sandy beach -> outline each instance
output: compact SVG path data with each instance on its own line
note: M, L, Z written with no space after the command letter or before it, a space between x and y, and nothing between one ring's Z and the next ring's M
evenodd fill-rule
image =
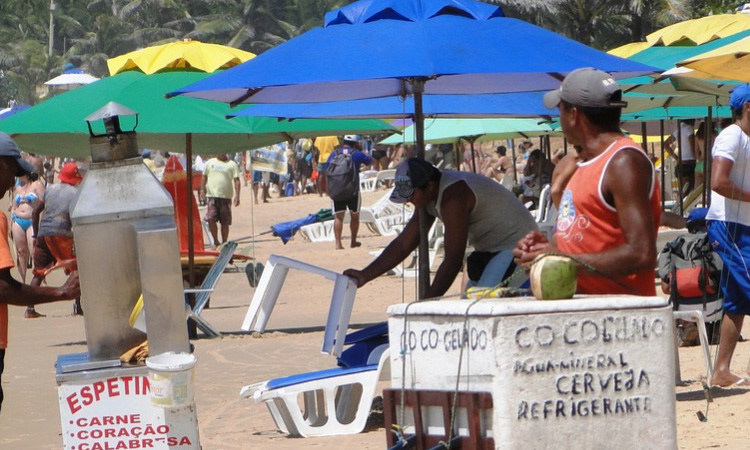
M263 337L254 337L239 330L254 292L243 273L224 273L203 317L225 334L222 338L208 339L201 336L193 341L198 362L196 369L196 395L201 443L204 450L334 448L385 449L385 429L377 428L358 435L318 438L290 438L277 430L265 406L239 399L239 391L244 385L276 377L332 367L336 364L331 356L319 354L332 284L312 276L291 272ZM71 315L72 301L37 307L47 318L23 319L23 308L10 307L10 340L3 379L5 398L0 425L0 449L62 449L61 427L54 365L57 355L87 351L83 317ZM706 401L700 380L706 374L699 346L679 349L684 386L677 386L677 424L680 449L748 449L750 437L746 436L745 425L750 409L747 389L714 389L707 422L698 421L696 411L706 412ZM310 243L297 236L285 246L278 237L259 236L250 252L262 263L272 254L280 254L338 271L351 267L363 267L372 257L368 252L384 247L390 238L373 235L365 226L360 233L361 248L336 251L333 243ZM252 205L252 191L246 187L241 194L241 206L235 209L230 239L266 232L272 224L295 219L329 206L328 198L313 194L288 198L273 198L268 204ZM353 328L387 320L386 308L392 304L411 301L414 297L415 279L383 276L358 291L351 322ZM750 357L750 345L741 341L736 350L733 368L736 373L743 373ZM381 190L363 195L363 205L370 205L385 192ZM54 275L49 284L59 284L61 275ZM457 281L449 292L458 293ZM348 248L348 232L345 228L345 244ZM750 336L747 324L742 335Z

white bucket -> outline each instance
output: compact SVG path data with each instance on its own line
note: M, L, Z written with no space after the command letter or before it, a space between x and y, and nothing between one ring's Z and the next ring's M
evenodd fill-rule
M185 353L166 352L146 359L146 364L149 369L149 380L152 405L167 408L179 407L192 404L194 397L194 369L197 359L194 355Z

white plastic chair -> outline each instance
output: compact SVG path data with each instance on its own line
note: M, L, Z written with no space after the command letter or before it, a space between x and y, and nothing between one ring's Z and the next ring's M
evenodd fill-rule
M251 331L263 332L265 328L275 305L289 269L295 269L319 275L334 282L334 288L331 299L321 352L337 356L341 354L357 290L356 282L347 276L310 264L278 255L271 255L265 267L242 325L241 329L245 331Z
M360 223L366 226L371 232L379 234L383 236L394 236L399 233L401 228L412 216L413 210L403 205L397 204L390 201L391 189L388 192L368 207L362 207L360 211ZM334 241L333 227L333 220L323 222L315 223L304 226L300 228L299 233L304 238L312 242L330 242ZM345 212L344 223L349 223L350 219L349 211Z
M298 231L302 237L311 242L330 242L334 241L333 224L333 220L329 220L329 221L313 223L301 227Z
M379 187L385 187L387 181L391 181L395 179L395 175L396 169L385 169L378 172L376 184L376 189Z
M699 339L704 356L704 362L706 370L706 377L709 387L713 374L713 366L710 353L710 344L707 336L705 323L703 313L698 310L683 310L679 311L674 311L674 320L682 320L696 323L699 335ZM675 350L675 384L682 384L679 360L679 349Z
M305 437L356 434L364 429L379 380L391 378L388 372L383 368L390 365L389 350L384 349L376 363L356 368L338 368L286 377L249 385L241 389L240 398L252 397L255 403L265 402L278 428L284 433ZM302 396L302 406L298 401L298 396Z
M204 240L204 246L213 247L216 245L211 234L210 230L209 225L206 221L202 220L201 221L203 232Z
M539 223L543 222L545 218L549 204L553 203L552 202L551 197L551 189L549 183L542 188L540 194L537 209L532 211L532 215L533 215L536 222Z
M376 190L377 184L377 179L378 171L367 171L360 173L359 181L360 185L360 191L365 192L372 192Z

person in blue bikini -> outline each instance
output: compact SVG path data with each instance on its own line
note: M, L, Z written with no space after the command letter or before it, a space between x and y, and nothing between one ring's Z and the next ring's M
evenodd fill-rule
M32 215L35 207L44 194L45 188L43 184L36 173L18 176L12 199L11 212L12 223L11 228L11 234L16 250L16 263L20 278L22 283L26 283L26 275L28 266L34 250L34 245L32 225ZM34 318L43 317L41 313L36 312L34 305L26 307L25 318Z

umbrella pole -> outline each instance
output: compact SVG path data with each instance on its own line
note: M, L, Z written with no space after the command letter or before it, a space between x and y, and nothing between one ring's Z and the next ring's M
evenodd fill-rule
M477 174L476 160L474 152L475 148L474 147L474 141L473 139L469 139L470 148L472 161L473 172Z
M427 226L427 214L425 206L418 208L419 227L418 266L418 299L420 300L425 298L430 285L430 271L428 241L429 230ZM414 102L415 112L414 117L415 133L417 148L417 157L425 159L424 136L424 120L423 105L424 79L417 79L412 82L412 89L414 96Z
M680 148L680 153L677 158L678 176L678 187L679 213L684 216L683 193L682 188L683 190L682 175L683 171L682 158L682 154L685 150L681 147L682 143L682 136L681 123L678 119L677 124L677 141Z
M516 167L516 158L515 141L511 139L512 164L513 166L513 171L514 185L518 185L518 177Z
M663 136L664 136L664 123L663 118L660 122L660 140L661 144L660 148L661 168L661 191L662 207L662 211L665 207L666 198L665 200L666 189L665 184L666 178L665 169L666 171L665 160L665 144Z
M195 287L195 276L194 259L195 253L193 237L194 233L193 224L193 202L192 163L192 133L186 133L186 155L187 189L188 193L187 198L187 213L188 219L187 224L188 246L188 278L189 288L192 289ZM188 323L188 333L191 338L197 337L197 331L195 322L190 320ZM195 294L192 293L188 295L188 300L191 310L195 305Z
M713 112L710 106L707 109L706 124L704 128L703 145L704 145L703 152L703 165L704 163L703 176L702 201L704 206L709 206L708 202L710 198L708 194L710 187L710 171L708 170L710 167L710 159L709 154L712 149L710 143L712 142L713 130Z

